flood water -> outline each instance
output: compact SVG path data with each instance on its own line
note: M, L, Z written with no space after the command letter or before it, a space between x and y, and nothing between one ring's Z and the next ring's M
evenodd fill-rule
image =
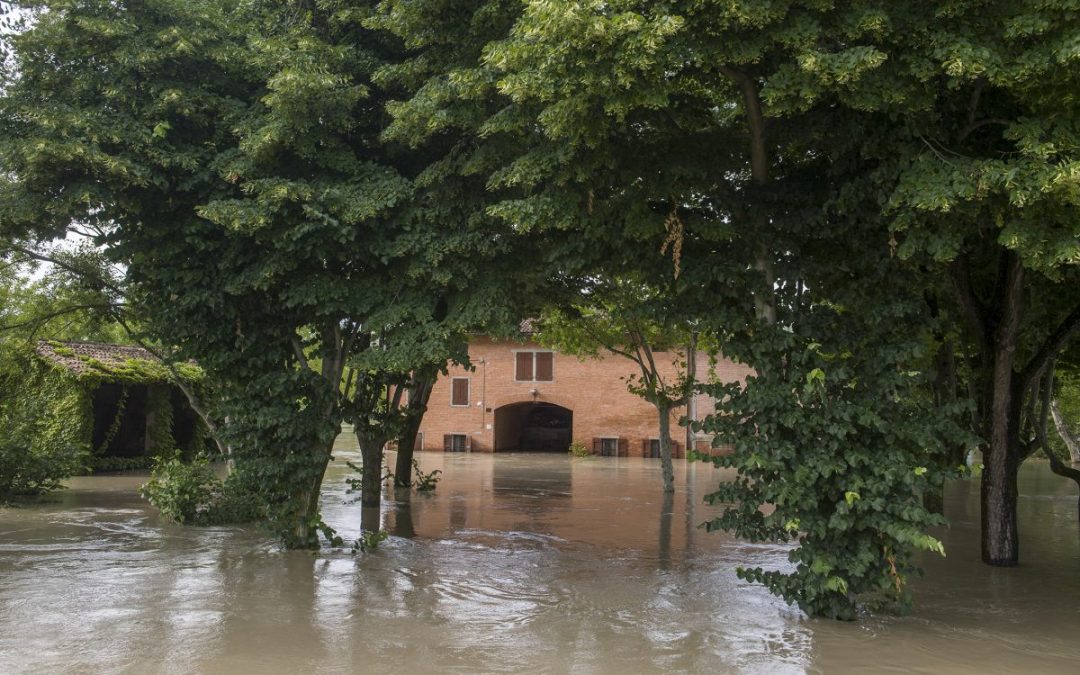
M677 463L677 494L665 504L657 460L536 455L419 455L424 470L443 470L437 492L384 503L380 525L392 534L375 552L353 556L346 550L283 552L259 532L237 528L194 529L165 524L134 492L145 476L82 477L48 503L0 511L0 673L40 672L219 673L414 673L433 672L636 673L667 672L826 673L1080 673L1080 571L1075 488L1034 462L1022 471L1022 567L1010 570L987 568L978 561L978 486L958 483L946 495L953 527L942 532L950 557L926 559L927 577L916 584L916 609L908 616L872 616L854 624L808 619L768 593L735 578L736 565L786 566L785 547L749 544L696 528L710 513L700 500L723 476L712 465ZM345 493L346 459L359 459L344 435L327 479L324 518L349 540L360 533L362 512Z

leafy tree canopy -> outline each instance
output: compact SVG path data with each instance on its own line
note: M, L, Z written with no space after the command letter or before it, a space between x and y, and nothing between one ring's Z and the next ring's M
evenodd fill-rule
M289 545L312 546L319 528L318 495L331 444L346 416L358 422L365 412L343 405L346 372L403 371L436 361L443 365L465 330L505 311L505 279L480 275L484 259L504 252L505 244L481 222L451 216L447 220L411 201L428 157L381 137L390 120L384 106L392 91L375 81L375 74L401 54L398 40L363 27L373 8L365 2L162 2L119 6L105 0L87 2L43 1L34 27L14 38L15 56L0 105L0 162L12 172L0 191L0 220L6 228L50 235L80 222L100 230L112 256L125 264L132 290L147 309L146 330L180 347L179 357L194 357L224 386L215 408L238 460L237 468L264 494L279 530Z

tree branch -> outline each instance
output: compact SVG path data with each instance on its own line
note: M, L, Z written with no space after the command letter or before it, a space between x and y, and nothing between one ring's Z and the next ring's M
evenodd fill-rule
M1050 411L1057 431L1069 452L1072 463L1080 463L1080 444L1072 434L1058 407L1057 398L1051 400L1051 404Z
M1080 305L1077 305L1066 317L1043 343L1021 372L1021 385L1027 387L1041 374L1049 362L1054 360L1080 326Z
M1080 488L1080 470L1065 465L1052 451L1049 444L1046 431L1046 418L1051 404L1052 382L1053 372L1051 368L1044 394L1044 408L1041 423L1037 427L1037 439L1050 463L1051 471L1057 475L1072 479Z
M299 362L304 370L311 370L310 366L298 337L295 334L290 336L290 343Z
M999 118L989 118L970 123L961 130L957 138L958 143L962 142L974 131L982 127L995 124L1007 126L1012 122L1009 120Z
M109 310L126 306L126 303L108 303L104 304L91 304L75 305L18 323L0 326L0 332L14 330L33 325L37 325L58 317L84 310Z
M120 296L123 297L127 294L120 288L103 278L99 275L91 276L84 271L77 268L54 257L45 255L24 247L14 244L8 244L7 248L20 253L31 259L36 260L54 265L84 279L90 279Z
M229 456L229 449L220 438L218 428L210 415L202 405L198 397L180 374L171 360L153 348L136 334L121 317L117 317L117 321L132 340L149 353L157 358L169 371L173 378L173 383L181 390L188 402L189 406L206 426L211 438L222 456Z
M987 314L987 310L974 291L971 285L969 261L967 255L962 255L949 264L949 272L953 287L962 311L970 328L974 333L982 354L988 353L990 347L988 338L989 330Z

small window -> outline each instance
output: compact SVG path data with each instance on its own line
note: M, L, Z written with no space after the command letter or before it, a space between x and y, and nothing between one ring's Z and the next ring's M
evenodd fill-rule
M424 432L418 432L415 439L414 444L414 451L424 451Z
M650 458L660 458L661 454L660 441L659 439L649 439L649 453L647 456Z
M600 452L601 456L613 457L619 455L618 438L600 438Z
M456 377L452 379L451 406L458 407L466 407L469 405L470 393L470 379L466 377Z
M447 452L467 452L467 438L465 434L448 434L444 436L444 450Z

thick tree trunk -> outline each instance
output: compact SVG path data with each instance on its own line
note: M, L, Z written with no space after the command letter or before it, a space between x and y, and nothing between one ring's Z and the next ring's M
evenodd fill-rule
M360 447L362 458L361 491L361 505L365 507L377 507L381 502L383 451L386 442L385 438L366 434L356 433Z
M992 442L984 451L984 468L981 487L982 515L982 558L985 563L996 566L1015 566L1019 559L1019 544L1017 524L1017 467L1014 455L1007 446L1003 447Z
M410 389L406 423L397 443L397 455L394 476L394 487L408 488L412 485L413 459L416 440L433 387L435 375L429 376L417 376L414 388Z
M379 504L372 506L362 506L361 511L361 528L363 532L370 533L379 532L381 529L381 509Z
M1017 256L1005 251L1003 263L1006 267L1002 291L1000 320L993 334L993 364L990 382L991 390L987 444L984 448L982 486L982 558L985 563L996 566L1015 566L1019 559L1019 541L1017 527L1017 473L1019 465L1019 429L1023 392L1017 390L1015 369L1016 353L1022 309L1023 268Z
M1070 461L1075 464L1080 462L1080 442L1073 436L1060 412L1056 398L1051 402L1051 412L1055 427L1059 435L1069 451L1070 457Z
M660 447L663 481L663 489L666 494L675 492L674 483L670 429L670 408L662 403L656 405L659 417Z
M318 532L316 526L320 518L319 504L321 495L321 486L330 459L333 442L328 445L319 445L311 451L313 475L305 489L296 498L297 506L296 523L293 529L293 542L286 542L290 548L301 548L314 549L319 547Z

